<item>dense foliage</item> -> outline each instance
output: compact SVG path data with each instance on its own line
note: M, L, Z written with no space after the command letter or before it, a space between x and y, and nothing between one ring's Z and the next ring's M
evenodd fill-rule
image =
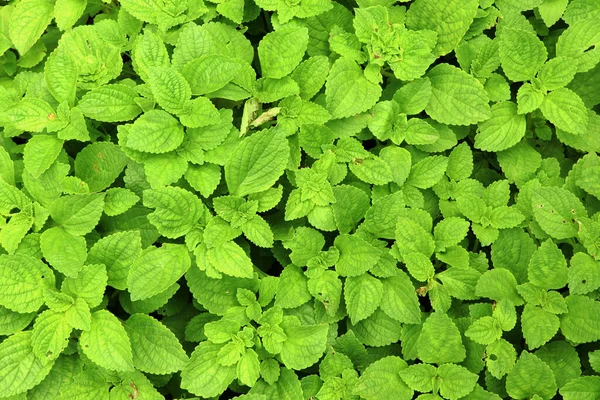
M553 399L588 400L600 398L600 157L600 0L157 0L15 0L0 9L0 398L14 400L143 400L216 397L261 400Z

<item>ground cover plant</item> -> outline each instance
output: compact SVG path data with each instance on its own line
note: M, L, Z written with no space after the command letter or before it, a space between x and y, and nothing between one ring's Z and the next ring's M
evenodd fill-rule
M600 157L600 1L594 0L270 0L16 0L0 7L0 394L2 400L98 400L212 398L258 400L552 399L585 400L600 399Z

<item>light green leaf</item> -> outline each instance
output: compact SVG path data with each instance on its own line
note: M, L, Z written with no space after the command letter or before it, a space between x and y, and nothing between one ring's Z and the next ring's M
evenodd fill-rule
M18 313L28 313L37 311L44 304L43 294L44 288L54 284L54 275L51 269L40 260L27 255L14 254L16 255L0 255L0 305Z
M83 353L92 361L102 367L112 371L116 371L125 372L134 370L130 340L121 322L111 313L105 310L100 310L92 313L91 326L90 331L83 331L80 337L80 341Z
M409 324L420 324L421 320L421 311L419 301L413 284L405 272L398 271L396 276L382 280L383 286L383 295L380 306L381 310L390 317L402 323Z
M333 119L349 117L367 110L375 104L381 95L381 87L371 82L365 77L362 69L355 61L344 58L340 58L334 62L327 79L325 92L326 98L326 107ZM362 98L360 102L355 101L356 98Z
M86 194L82 195L72 195L64 196L55 201L50 207L50 214L53 220L63 228L67 232L76 236L82 236L92 231L98 223L103 211L104 200L104 194Z
M557 389L554 376L549 366L542 361L536 356L526 351L524 351L519 358L513 369L509 373L506 380L506 390L509 395L516 399L521 399L530 398L535 394L546 400L552 399Z
M346 308L351 321L354 324L370 316L378 308L383 296L383 284L376 278L367 273L354 277L348 277L345 282L344 289L344 297L346 304Z
M197 196L186 190L178 187L166 187L158 189L151 189L143 191L143 202L144 206L155 209L152 213L148 214L148 219L157 229L160 234L169 238L177 238L183 236L193 229L198 221L202 216L204 212L204 206Z
M149 67L149 78L148 82L158 105L168 112L177 114L181 113L186 102L190 100L191 96L191 90L189 85L182 74L172 67Z
M86 117L105 122L115 122L132 120L143 111L135 101L139 97L136 91L128 86L120 84L109 84L94 89L86 93L78 103L77 107Z
M491 109L491 118L479 124L478 128L478 132L475 138L475 147L482 150L495 152L505 150L517 144L524 137L526 129L526 116L517 114L517 105L512 102L508 101L495 104Z
M400 377L402 373L408 366L406 362L399 357L395 356L388 356L375 361L366 368L356 383L353 393L365 399L373 400L378 399L388 399L409 400L413 398L413 391L403 381Z
M565 189L554 187L543 187L534 190L531 198L534 218L545 233L556 239L565 239L576 236L579 229L577 219L581 217L586 217L587 213L580 201L573 193Z
M290 74L294 69L302 60L307 48L309 36L307 28L293 27L277 29L265 35L259 44L258 51L261 66L262 76L269 78L281 78Z
M218 271L230 276L245 278L252 278L254 269L251 260L241 247L233 241L228 241L208 249L207 256L213 267Z
M600 396L600 377L596 376L583 376L572 380L560 388L559 392L564 400L594 399Z
M292 264L285 267L279 278L275 301L275 305L284 308L294 308L298 307L312 299L312 296L309 291L306 276L303 274L301 269Z
M65 317L64 313L50 310L46 310L38 316L32 330L31 341L34 355L45 363L56 359L68 345L68 340L72 330Z
M176 149L183 142L184 136L183 129L178 120L166 112L161 110L150 110L145 113L134 122L129 128L125 146L138 151L157 154L169 152Z
M191 267L191 260L187 249L184 245L178 244L163 244L161 248L151 247L144 250L139 258L131 266L127 280L127 285L133 301L146 299L164 291L179 279Z
M500 40L500 57L503 70L507 77L514 82L527 81L533 79L546 60L548 55L546 48L541 40L534 34L525 30L504 27L498 36Z
M588 111L583 101L576 93L566 88L561 88L548 93L545 97L540 107L543 114L546 118L558 128L575 135L583 134L587 131L588 125Z
M125 290L127 286L127 277L131 266L141 253L141 237L139 231L125 231L115 233L105 237L96 242L89 252L87 260L88 264L102 264L106 266L108 279L107 284L121 290Z
M298 370L305 369L316 363L321 357L325 351L327 342L328 325L322 325L289 326L284 328L287 339L284 343L280 354L282 362L286 367Z
M217 362L217 357L222 345L213 344L207 341L197 346L191 356L189 361L184 367L181 373L181 387L196 395L207 398L217 396L226 390L229 385L236 377L236 370L235 366L223 366Z
M460 332L450 317L440 312L433 312L423 324L422 330L418 340L418 356L423 362L440 364L449 362L458 363L464 360L466 356L466 352Z
M465 331L465 335L475 342L484 345L488 345L499 339L502 335L502 331L500 323L496 318L489 316L485 316L473 322L469 328Z
M476 78L457 68L448 64L439 64L428 72L427 77L431 80L432 94L430 101L425 110L429 116L440 123L452 125L469 125L489 119L491 115L488 96L483 86ZM458 5L459 1L451 0Z
M20 55L24 55L38 40L46 29L54 16L54 2L50 0L22 0L17 3L10 16L9 31L10 37L16 49L19 51Z
M474 389L478 379L478 376L464 367L452 364L443 364L438 369L437 374L437 378L440 379L440 394L445 398L453 400L461 398L469 394Z
M552 339L558 331L560 323L559 318L555 315L536 306L530 304L526 304L521 315L521 322L523 334L529 348L534 349L543 345Z
M381 254L381 251L359 237L352 235L338 235L335 240L334 245L339 250L340 256L335 266L337 272L342 276L359 276L366 272L376 264Z
M138 370L149 373L156 374L166 374L178 372L183 368L188 360L188 358L177 338L166 326L152 317L144 314L133 314L125 323L125 328L130 339L133 357L133 364Z
M479 3L477 0L469 0L465 1L457 0L444 0L440 1L432 0L417 0L409 9L407 13L406 20L407 26L413 30L422 30L426 29L435 31L437 33L438 41L434 51L434 55L441 56L447 54L454 50L469 28L472 23L477 11Z
M75 97L77 79L78 75L77 64L70 55L61 45L47 58L44 69L44 77L49 90L57 101L61 103L66 101L69 105L73 105Z
M62 282L61 291L76 298L80 298L86 301L91 309L100 305L102 301L107 282L107 276L106 267L102 264L97 264L95 265L88 265L84 266L76 277L68 277Z
M560 289L566 286L568 278L568 272L566 260L562 252L552 240L545 240L531 258L529 264L528 273L529 281L534 284L545 289Z
M588 297L580 295L569 295L566 299L568 309L567 313L560 315L560 330L567 340L576 343L586 343L600 340L600 303Z
M126 166L127 158L118 146L108 142L97 142L89 145L82 149L77 155L75 159L75 175L87 183L91 192L98 192L107 188L116 180Z
M234 79L242 68L242 64L238 60L219 54L207 54L207 55L197 58L187 63L183 68L181 72L189 84L194 95L202 95L217 91L222 88Z
M35 356L32 345L32 331L28 331L15 334L4 340L0 345L0 385L3 389L2 396L7 397L19 395L36 386L48 375L54 363L53 361L44 363Z
M289 148L287 140L281 130L274 131L268 130L263 130L243 140L231 153L225 165L225 177L230 193L238 196L242 196L263 191L271 187L283 173L287 165L289 157Z

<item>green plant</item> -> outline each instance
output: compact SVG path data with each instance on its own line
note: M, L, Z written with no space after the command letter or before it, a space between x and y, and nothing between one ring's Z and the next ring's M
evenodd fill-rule
M15 0L0 9L0 398L15 400L100 400L214 397L254 400L443 399L596 399L600 390L600 193L600 29L598 0L215 0Z

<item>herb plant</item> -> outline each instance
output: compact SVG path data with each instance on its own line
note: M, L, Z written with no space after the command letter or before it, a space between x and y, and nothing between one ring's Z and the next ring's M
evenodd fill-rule
M600 399L600 118L600 1L588 0L14 0L0 7L0 399L18 400L141 400L208 398L259 400L389 400Z

